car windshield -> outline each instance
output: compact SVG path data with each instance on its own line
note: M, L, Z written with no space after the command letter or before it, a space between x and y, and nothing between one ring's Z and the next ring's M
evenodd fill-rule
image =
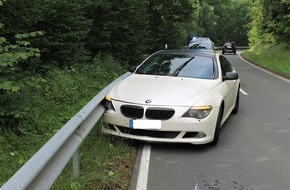
M233 46L234 44L229 42L227 43L225 43L224 46Z
M153 56L147 60L136 70L136 74L160 75L165 76L187 77L192 78L196 78L211 79L215 78L215 65L213 59L214 58L200 56L178 55L158 54Z

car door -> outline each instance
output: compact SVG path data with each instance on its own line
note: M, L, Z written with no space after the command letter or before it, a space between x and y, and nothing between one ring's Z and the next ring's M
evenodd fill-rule
M234 80L224 80L226 77L226 73L229 72L233 72L234 70L229 62L224 56L220 55L220 58L219 56L221 67L223 80L222 84L224 92L224 112L226 115L230 114L231 111L235 102L235 93L236 95L235 85L236 81Z

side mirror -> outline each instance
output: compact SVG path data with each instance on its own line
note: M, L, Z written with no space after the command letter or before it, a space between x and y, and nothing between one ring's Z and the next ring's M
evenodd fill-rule
M137 67L135 66L130 66L127 68L127 72L128 71L132 73L135 71Z
M226 80L237 80L239 77L237 73L235 72L227 72L226 75L227 76L223 79Z

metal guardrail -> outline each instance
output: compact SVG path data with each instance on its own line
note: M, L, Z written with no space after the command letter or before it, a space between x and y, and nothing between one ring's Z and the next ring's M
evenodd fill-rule
M100 92L84 107L72 118L35 154L0 188L0 190L43 190L50 189L57 178L75 153L74 159L78 157L78 148L80 145L103 114L105 109L100 103L110 89L117 83L130 75L130 73L125 73L106 87ZM77 175L79 169L77 164L75 164L74 171Z
M251 47L247 46L237 46L236 49L243 49L241 50L245 49L249 49Z

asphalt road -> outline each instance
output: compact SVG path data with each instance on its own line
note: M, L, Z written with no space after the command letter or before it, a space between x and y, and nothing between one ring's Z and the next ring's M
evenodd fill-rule
M136 162L136 166L129 189L148 190L290 190L290 83L282 80L253 67L240 59L238 55L226 55L239 74L241 81L241 87L243 91L240 95L240 109L237 115L232 115L223 126L220 135L220 140L217 146L201 145L173 144L147 144L150 148L150 153L147 159L148 163L148 171L143 168L138 168L139 161ZM143 171L143 183L136 185L138 176L138 171Z

